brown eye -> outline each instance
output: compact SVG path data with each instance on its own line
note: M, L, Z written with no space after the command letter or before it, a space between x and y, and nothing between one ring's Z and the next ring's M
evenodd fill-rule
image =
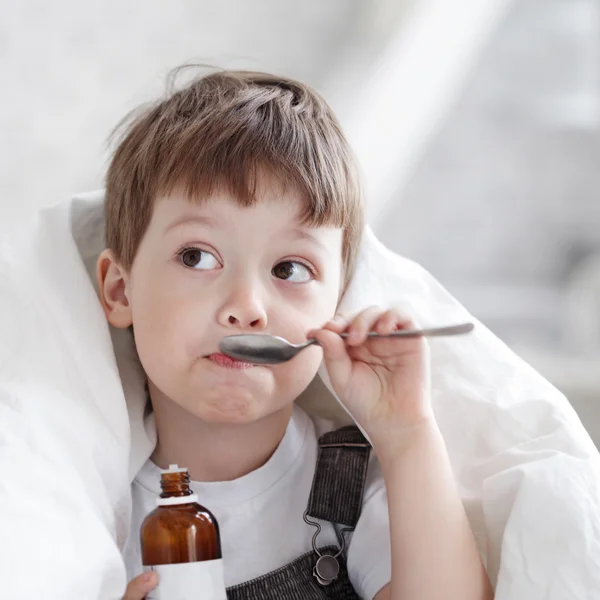
M189 268L200 270L210 270L215 268L219 264L216 258L209 252L201 250L198 248L187 248L180 252L180 260L183 265Z
M200 261L202 253L199 249L192 248L194 249L188 249L184 251L181 255L181 259L183 264L188 267L194 268Z
M285 261L278 264L273 268L272 273L274 276L283 280L288 280L297 283L305 283L310 281L312 275L309 269L301 263L293 261Z

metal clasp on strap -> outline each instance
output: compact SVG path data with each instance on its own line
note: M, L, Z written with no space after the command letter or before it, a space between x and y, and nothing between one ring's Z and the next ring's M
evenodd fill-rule
M344 534L352 530L352 528L345 528L340 531L341 545L339 552L334 555L326 554L322 554L318 549L316 542L318 536L321 531L321 526L318 522L310 520L306 510L303 516L305 522L317 529L312 538L312 544L313 550L319 557L313 569L313 575L321 586L327 586L337 579L340 571L340 567L338 559L345 549L345 539Z

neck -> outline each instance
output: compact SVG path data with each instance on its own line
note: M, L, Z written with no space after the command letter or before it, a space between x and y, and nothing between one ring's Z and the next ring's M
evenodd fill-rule
M293 406L288 406L255 422L239 424L219 423L208 423L191 414L150 386L158 437L158 444L151 457L153 461L159 468L166 469L171 464L177 464L188 469L191 479L200 482L223 481L230 481L246 475L264 465L276 450L284 435L292 414Z

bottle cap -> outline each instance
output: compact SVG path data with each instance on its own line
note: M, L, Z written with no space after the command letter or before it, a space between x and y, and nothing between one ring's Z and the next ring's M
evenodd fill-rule
M171 473L184 473L188 471L188 469L186 468L181 468L176 464L171 464L168 469L165 469L161 470L161 473L166 473L164 474Z

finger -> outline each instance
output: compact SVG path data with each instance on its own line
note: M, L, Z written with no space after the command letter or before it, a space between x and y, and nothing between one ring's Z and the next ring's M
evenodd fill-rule
M352 369L352 362L347 352L344 341L337 332L324 328L310 331L307 336L317 339L323 350L323 356L326 368L336 393L340 393L349 379Z
M349 346L358 346L364 343L367 339L367 335L377 321L381 314L381 309L375 306L372 306L359 313L350 323L347 330L348 334L347 342Z
M342 314L338 314L325 324L321 329L327 329L335 332L340 333L346 330L348 326L348 320Z
M390 309L384 313L374 326L374 330L383 337L369 339L365 345L367 350L381 359L389 359L394 357L405 360L408 355L418 353L418 351L426 349L426 343L425 339L421 337L413 338L399 338L393 337L393 333L397 331L414 329L418 328L418 324L408 313L398 309Z
M397 328L397 323L398 319L397 316L393 310L389 310L381 315L373 327L373 331L374 331L381 335L388 335Z
M410 316L396 309L390 309L381 315L373 327L373 331L374 331L381 335L388 335L395 331L402 329L409 329L414 327L414 323Z
M150 571L136 577L129 582L123 600L143 600L149 592L155 588L158 583L158 575L154 572Z

